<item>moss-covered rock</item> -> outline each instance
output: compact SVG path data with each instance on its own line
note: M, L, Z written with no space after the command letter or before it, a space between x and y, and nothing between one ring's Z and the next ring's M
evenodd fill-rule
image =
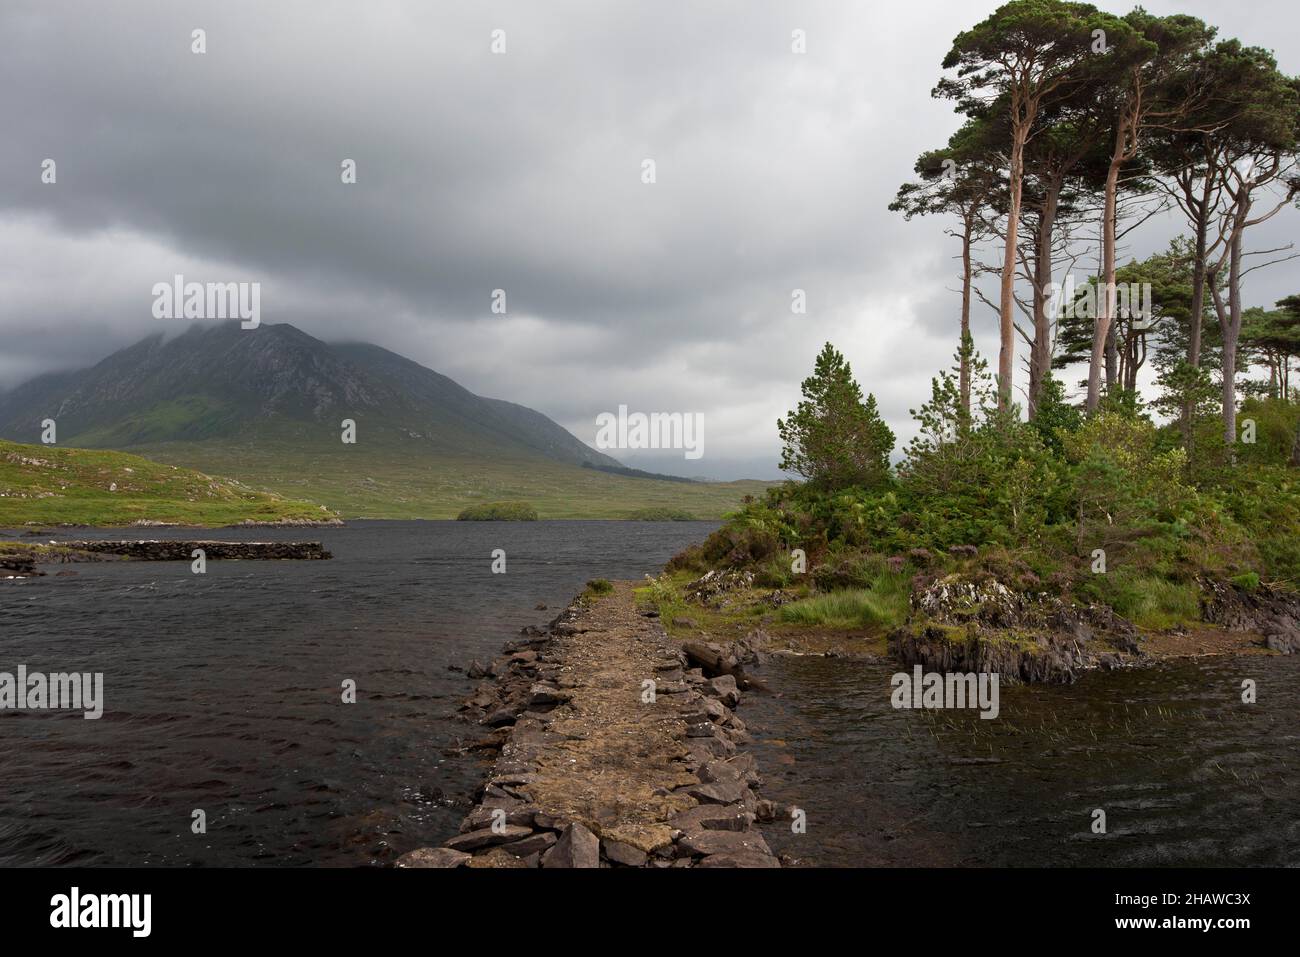
M913 617L889 635L889 649L907 666L919 664L932 671L987 672L1027 681L1066 683L1074 681L1086 669L1117 663L1117 653L1139 654L1136 628L1103 606L1074 606L1050 595L1029 595L1009 589L996 580L977 581L958 575L951 575L920 587L912 596Z

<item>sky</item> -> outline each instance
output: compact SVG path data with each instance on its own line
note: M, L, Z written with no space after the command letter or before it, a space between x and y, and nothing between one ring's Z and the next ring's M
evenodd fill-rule
M621 0L617 3L527 2L83 2L5 0L0 22L0 390L47 371L85 367L151 333L181 331L184 321L154 318L152 286L179 273L191 281L260 282L262 323L288 322L326 341L372 341L450 376L474 392L535 407L594 445L601 412L679 412L703 417L703 456L610 450L635 467L712 478L779 477L776 420L790 410L823 342L835 344L904 444L934 372L950 364L959 316L955 246L940 218L904 219L886 208L920 152L942 145L959 124L949 102L930 97L953 37L993 11L994 2L861 3L854 0ZM1300 73L1300 14L1291 1L1147 3L1153 13L1193 13L1247 43L1272 48L1286 73ZM1300 265L1294 261L1251 273L1243 294L1248 307L1300 291ZM1127 237L1121 260L1157 252L1184 229L1174 214L1153 219ZM1248 248L1283 246L1300 230L1300 210L1290 208L1256 230ZM977 303L972 316L977 347L996 365L996 317ZM56 182L42 183L43 160L56 160ZM205 30L206 53L193 53L193 30ZM355 161L356 183L342 183L343 161ZM806 313L791 311L794 289L806 294ZM505 290L505 314L493 313L493 290ZM794 31L803 31L807 52L792 51Z

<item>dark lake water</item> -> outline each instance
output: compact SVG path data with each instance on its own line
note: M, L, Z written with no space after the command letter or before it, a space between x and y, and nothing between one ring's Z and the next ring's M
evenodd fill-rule
M455 748L483 735L452 717L470 682L448 667L490 657L523 626L548 622L591 577L639 578L714 527L707 523L485 523L369 521L338 529L219 530L213 539L321 539L336 557L326 562L209 562L206 576L192 575L188 563L115 563L65 566L75 575L0 582L0 671L104 671L106 709L98 722L73 713L0 711L0 865L352 865L380 863L453 834L487 766ZM895 711L889 704L891 666L825 658L773 658L762 673L779 696L748 695L740 710L754 734L767 797L807 812L807 834L774 825L764 831L776 850L822 865L1300 865L1300 658L1242 658L1176 663L1118 674L1094 675L1071 687L1002 687L1000 718L981 722L975 712ZM101 537L195 537L193 530L112 530ZM1258 704L1239 701L1243 677L1258 682ZM494 548L506 550L507 574L490 573ZM357 704L341 703L341 682L356 681ZM191 833L193 810L206 811L208 833ZM1107 834L1091 833L1092 811L1107 814Z
M290 865L379 863L454 834L485 769L480 761L447 753L484 735L451 716L472 683L448 668L493 655L525 625L544 625L593 577L640 578L716 526L709 523L565 522L511 523L361 521L340 529L76 530L57 537L322 540L335 558L311 562L208 562L206 575L192 575L189 563L116 563L49 566L47 577L0 583L0 670L104 672L105 716L87 721L79 713L0 710L0 865ZM191 833L193 810L206 811L207 834ZM506 551L506 574L492 574L492 551ZM356 681L357 704L343 704L341 683ZM56 578L59 567L78 574Z
M763 675L783 697L747 696L740 711L758 740L755 750L765 781L763 796L806 811L806 834L793 834L788 822L764 828L772 848L810 863L829 866L1300 866L1300 656L1186 660L1117 673L1087 675L1073 686L1022 685L1001 687L999 718L982 721L975 711L894 710L889 701L893 666L820 658L775 659ZM1241 703L1241 682L1247 677L1257 682L1257 704ZM1092 833L1093 811L1105 811L1106 834Z

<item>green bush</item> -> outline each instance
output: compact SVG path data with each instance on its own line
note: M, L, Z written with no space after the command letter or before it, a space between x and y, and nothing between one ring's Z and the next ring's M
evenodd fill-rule
M458 514L457 521L537 521L538 515L536 509L526 502L493 502L467 507Z
M628 521L638 521L663 522L670 521L697 521L696 516L682 509L667 507L647 507L630 512L627 516Z
M1247 420L1254 422L1254 442L1237 441L1234 448L1237 462L1262 465L1285 466L1291 462L1300 438L1300 403L1268 398L1251 398L1244 401L1237 418L1239 440L1244 436Z
M1252 592L1258 589L1260 585L1260 578L1258 574L1254 572L1247 572L1230 578L1232 583L1243 590L1248 592Z

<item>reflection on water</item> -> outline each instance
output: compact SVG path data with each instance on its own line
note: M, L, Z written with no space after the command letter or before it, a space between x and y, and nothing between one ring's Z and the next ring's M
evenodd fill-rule
M778 658L765 668L765 677L784 697L748 695L741 712L759 741L755 750L765 779L763 796L807 811L807 834L794 835L787 824L764 829L774 849L811 863L830 866L1198 866L1300 865L1300 657L1185 660L1123 673L1091 674L1073 686L1002 686L1000 718L980 721L976 711L894 711L889 701L891 666L822 658ZM1241 704L1241 679L1257 681L1258 704ZM1106 812L1107 834L1092 834L1092 812L1099 807Z

